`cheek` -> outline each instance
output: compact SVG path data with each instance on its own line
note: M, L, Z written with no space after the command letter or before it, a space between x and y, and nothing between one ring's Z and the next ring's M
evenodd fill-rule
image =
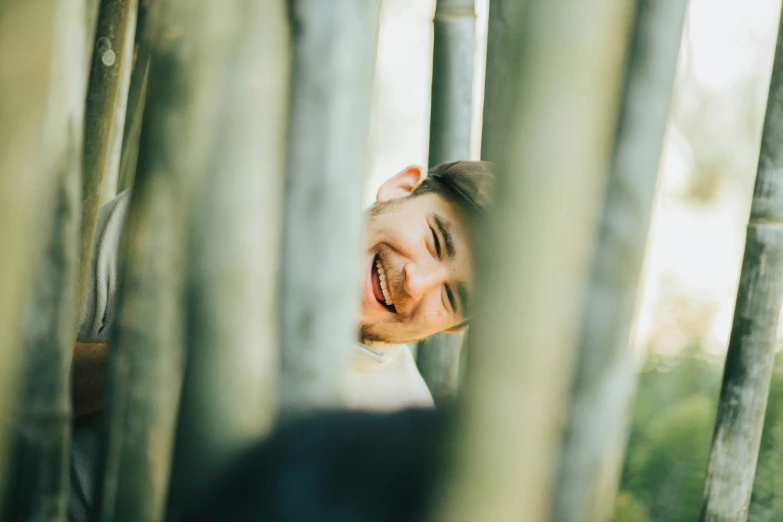
M434 293L421 303L418 313L419 322L424 326L429 326L435 328L442 329L444 324L449 320L449 315L444 309L438 295Z

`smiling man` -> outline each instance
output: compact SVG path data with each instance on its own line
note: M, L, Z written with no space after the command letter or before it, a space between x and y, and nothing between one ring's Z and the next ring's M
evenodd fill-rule
M479 223L489 203L494 177L491 163L460 161L439 165L427 171L419 166L407 167L383 184L377 194L377 201L367 212L367 245L362 275L363 289L358 322L357 343L353 348L350 367L341 380L341 406L348 409L393 410L416 406L433 406L432 397L417 369L407 343L418 341L440 332L464 328L469 317L474 286L472 253L480 248ZM77 418L73 434L69 521L87 520L92 491L91 476L95 453L99 412L105 388L107 339L118 310L116 295L120 238L130 197L127 191L105 205L99 212L95 244L88 277L72 369L73 409Z
M461 161L438 165L427 172L420 166L409 166L384 183L377 193L377 201L368 211L364 280L359 322L359 346L354 350L353 371L346 375L343 384L343 405L352 408L387 410L410 406L432 406L432 397L417 369L407 343L419 341L437 333L462 329L470 315L471 297L474 291L472 252L481 247L477 229L489 203L494 177L491 163Z

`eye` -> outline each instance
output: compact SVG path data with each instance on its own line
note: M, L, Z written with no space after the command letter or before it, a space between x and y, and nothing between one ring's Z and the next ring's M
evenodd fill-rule
M430 229L435 247L436 253L439 260L441 257L441 246L437 235L432 227L430 227Z

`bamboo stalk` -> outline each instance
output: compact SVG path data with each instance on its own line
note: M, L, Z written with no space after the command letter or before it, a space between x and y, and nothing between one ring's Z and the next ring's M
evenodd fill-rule
M639 278L641 270L674 77L686 5L686 0L640 0L637 6L635 26L630 53L603 213L582 322L578 355L556 491L553 521L603 521L611 518L626 441L636 377L635 361L629 343Z
M783 187L780 174L783 164L783 23L780 23L762 136L755 188L747 232L745 249L715 428L707 471L702 510L700 521L743 521L747 518L773 367L777 328L783 291Z
M357 338L356 319L359 291L358 272L360 253L362 182L367 164L367 138L379 16L379 0L292 0L290 10L293 33L293 55L287 160L285 227L283 249L281 311L281 376L279 385L282 414L336 406L338 400L340 376L346 366L349 347Z
M510 123L515 97L513 86L517 84L515 76L517 68L515 50L519 48L522 32L522 24L524 20L524 12L529 0L489 0L484 101L481 152L481 159L498 163L505 160Z
M255 2L236 0L221 2L222 15L232 13L232 45L225 48L224 60L231 65L227 76L227 104L216 129L220 137L202 193L191 210L192 240L189 257L192 267L189 283L188 360L172 475L169 513L178 513L206 493L227 464L233 463L239 454L271 429L275 415L278 360L277 276L279 272L286 117L289 74L289 39L286 8L282 0Z
M42 152L45 157L44 200L39 208L41 223L38 231L42 240L36 244L33 291L28 313L25 341L25 362L18 420L18 437L15 452L19 485L17 520L60 522L66 518L71 413L69 375L75 333L78 263L78 239L82 159L81 154L85 90L83 57L87 33L83 24L85 4L81 1L57 2L53 26L52 70L48 106L44 121Z
M582 0L573 2L532 2L526 7L523 23L507 35L516 48L506 53L517 68L507 92L513 93L510 134L500 167L494 207L487 233L488 244L479 257L479 314L471 328L470 355L461 421L451 439L452 458L443 493L432 518L444 521L544 521L551 516L552 488L556 473L565 400L567 396L585 292L609 166L632 3L621 0ZM502 139L502 135L492 131L486 139Z
M141 0L138 10L134 50L134 57L128 94L126 117L123 132L121 156L117 182L116 192L121 193L132 186L135 175L140 135L146 95L149 66L150 45L147 28L147 14L154 0Z
M172 0L153 4L150 14L152 51L149 75L149 90L140 145L138 177L131 200L125 250L126 265L119 290L119 318L111 339L107 431L101 455L96 509L98 521L155 522L163 519L184 365L184 267L188 234L186 219L192 195L198 193L217 140L217 125L225 96L226 57L233 48L234 12L222 10L222 3L188 0Z
M127 97L137 10L137 0L103 0L100 6L86 102L84 136L84 175L82 185L81 258L78 281L79 296L85 284L92 252L98 208L103 201L104 184L117 176L123 124L125 119L125 101Z
M476 27L475 0L438 0L434 18L434 36L429 158L429 165L433 166L447 161L471 159L471 140L473 124L473 87L475 67ZM463 335L456 333L442 333L420 342L417 363L420 372L437 403L448 401L456 396L458 384L459 364Z
M31 419L13 419L13 412L18 394L25 394L30 381L22 381L22 389L17 389L20 359L17 355L24 353L23 326L28 308L38 302L47 288L58 296L59 301L39 319L38 326L56 336L44 346L36 344L34 353L28 353L28 365L38 363L46 350L53 356L46 369L47 379L40 383L39 394L20 403L24 413L36 408L43 415L55 415L55 429L36 440L29 438L37 431L31 424L20 425L22 446L36 468L26 470L26 483L33 488L24 492L31 498L47 502L36 511L47 515L61 506L60 500L49 496L62 492L62 460L67 455L68 423L61 415L68 413L67 388L64 392L61 379L67 376L67 364L72 344L63 352L63 337L74 325L70 316L66 325L60 321L63 308L75 304L67 299L73 287L54 288L38 281L35 302L30 299L33 288L30 277L47 236L39 231L48 232L54 218L41 209L52 209L53 201L68 202L55 196L57 189L78 181L79 149L83 95L84 4L79 1L35 1L25 0L0 3L0 173L0 289L0 457L0 506L5 497L9 470L7 452L16 423ZM64 259L62 275L68 281L68 260ZM48 273L47 283L52 283L57 274ZM74 221L61 223L66 232ZM43 467L44 461L54 466L49 471ZM36 336L28 329L27 341ZM46 259L57 264L55 257Z
M464 337L464 333L442 333L431 337L419 343L418 352L416 356L416 364L430 391L437 406L450 403L457 397L459 386L460 366Z

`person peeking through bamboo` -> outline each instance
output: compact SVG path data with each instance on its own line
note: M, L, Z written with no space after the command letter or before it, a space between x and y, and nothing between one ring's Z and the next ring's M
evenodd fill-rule
M409 166L385 182L378 191L376 201L367 212L365 256L361 274L362 292L356 345L352 347L351 365L341 381L341 406L348 409L387 411L417 406L433 406L432 396L418 371L407 343L419 341L440 332L464 329L470 316L474 290L472 253L480 249L479 224L489 204L494 180L493 166L487 162L458 161L438 165L428 171L420 166ZM72 367L73 408L76 418L72 448L71 498L69 520L85 520L91 500L90 472L95 451L97 427L106 376L106 342L118 310L116 298L120 238L130 197L127 191L103 206L100 210Z

